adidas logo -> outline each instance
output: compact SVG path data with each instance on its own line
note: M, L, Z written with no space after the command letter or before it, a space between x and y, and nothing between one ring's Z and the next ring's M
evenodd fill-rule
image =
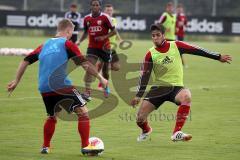
M162 63L165 64L173 63L173 59L172 61L167 55L163 60Z

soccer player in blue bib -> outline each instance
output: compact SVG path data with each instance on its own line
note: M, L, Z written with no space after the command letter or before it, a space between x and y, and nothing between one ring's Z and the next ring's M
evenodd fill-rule
M56 118L58 114L62 109L62 104L66 99L72 101L66 106L65 104L64 109L68 112L75 112L78 117L78 129L81 139L82 154L95 153L99 150L89 144L89 139L90 125L87 106L86 108L86 103L81 96L81 95L73 85L69 78L67 76L67 63L71 58L76 65L80 65L90 74L98 78L105 88L107 85L107 80L102 77L97 71L95 67L85 59L78 48L74 43L69 40L71 37L74 30L74 26L72 22L68 19L64 19L59 22L57 29L57 33L55 37L48 40L24 58L25 59L21 62L17 71L15 80L9 83L7 87L10 94L16 88L29 64L39 61L39 74L38 76L39 90L42 96L46 109L48 116L44 125L44 141L42 147L41 153L45 154L49 153L50 143L52 136L53 136L57 120Z

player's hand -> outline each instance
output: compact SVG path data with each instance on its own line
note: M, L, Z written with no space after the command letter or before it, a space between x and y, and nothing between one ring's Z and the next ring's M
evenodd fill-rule
M124 42L124 40L123 39L119 39L119 44L125 43Z
M78 46L80 45L80 41L79 40L74 43Z
M133 106L135 109L136 105L138 105L141 99L140 97L134 97L131 101L130 103L132 107Z
M221 55L220 59L219 60L220 62L225 63L229 63L229 65L232 60L232 57L229 55Z
M100 37L96 37L95 40L96 41L103 41L108 37L106 36L98 36Z
M7 86L7 89L9 93L9 97L11 94L14 90L18 84L19 83L15 80L11 81Z

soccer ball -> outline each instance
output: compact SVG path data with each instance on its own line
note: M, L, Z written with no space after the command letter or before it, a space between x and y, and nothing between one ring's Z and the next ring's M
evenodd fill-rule
M102 140L100 138L96 137L91 137L90 139L89 137L89 142L91 145L97 147L95 148L100 150L100 153L99 151L97 155L101 155L103 153L104 149L104 144Z

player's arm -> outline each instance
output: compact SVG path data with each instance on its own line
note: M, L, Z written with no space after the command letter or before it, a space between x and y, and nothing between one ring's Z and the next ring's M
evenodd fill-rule
M145 57L143 63L141 67L141 71L140 75L139 82L136 95L135 98L132 99L131 104L134 107L139 103L142 96L143 96L148 84L151 74L153 66L151 54L152 53L148 52Z
M86 30L84 30L84 31L80 38L76 43L77 45L81 45L79 44L81 43L87 38L88 34Z
M108 34L101 36L95 38L96 41L104 41L104 40L113 36L117 34L116 28L115 27L112 21L109 16L106 16L105 19L105 26L106 24L109 29L110 29L110 33L109 31Z
M158 23L161 23L162 24L166 21L167 17L165 14L162 14L160 18L159 19Z
M110 29L112 30L105 36L108 38L109 38L117 34L117 31L115 27Z
M117 29L117 20L115 20L116 22L115 21L116 34L117 40L121 41L120 42L120 44L123 40L120 35ZM113 24L114 24L114 23L113 22Z
M222 55L218 53L209 51L196 46L185 43L181 41L176 41L176 44L181 55L182 54L190 54L204 57L212 59L217 60L224 63L227 62L225 63L230 63L231 60L232 62L232 59L230 55Z
M24 60L20 63L16 73L15 79L8 84L7 89L9 93L9 95L12 93L19 83L24 73L28 66L29 65L37 61L38 60L38 56L41 51L42 47L42 45L40 46L24 58Z
M79 65L82 66L85 71L94 76L101 82L104 88L108 87L107 86L108 81L104 78L103 78L101 74L99 74L95 66L88 61L81 53L77 45L70 41L66 41L65 46L68 54L68 58L73 60L75 64L79 66Z
M115 28L111 28L111 30L108 34L101 36L95 38L96 41L104 41L104 40L113 36L116 35L117 32Z
M120 42L120 44L123 40L120 35L118 31L119 30L116 30L116 34L117 38Z

